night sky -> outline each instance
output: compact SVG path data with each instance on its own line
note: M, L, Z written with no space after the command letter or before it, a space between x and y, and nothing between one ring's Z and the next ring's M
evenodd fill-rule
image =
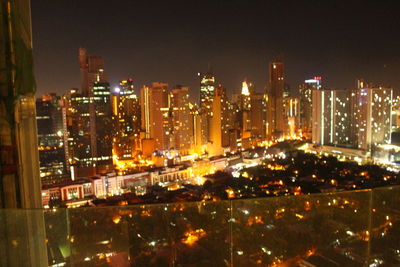
M206 1L158 1L120 0L116 1L86 0L32 0L32 12L35 67L39 94L50 92L61 94L73 87L79 87L78 47L86 47L89 53L103 56L105 63L105 70L113 87L120 79L131 77L135 80L136 89L153 81L166 81L172 86L179 84L190 86L192 96L197 98L199 89L197 73L207 70L207 64L211 64L218 83L222 84L231 92L238 92L244 78L255 83L256 90L263 92L268 79L268 62L280 56L284 58L286 69L286 80L294 91L303 80L317 75L322 76L324 85L329 88L352 88L357 77L387 86L400 87L400 15L395 1L372 1L372 5L364 1L252 1L248 0Z

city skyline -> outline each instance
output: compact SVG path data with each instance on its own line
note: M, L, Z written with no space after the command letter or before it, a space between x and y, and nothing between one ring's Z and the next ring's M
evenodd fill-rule
M396 75L400 65L397 9L387 3L368 3L355 1L267 1L259 2L242 0L182 2L173 1L155 2L85 0L34 1L32 10L30 0L0 0L0 126L0 266L374 266L400 266L400 85Z
M361 77L373 82L396 88L400 85L396 75L400 67L396 62L400 55L396 48L400 37L394 32L398 21L393 15L394 9L389 4L382 6L366 3L359 4L355 1L340 3L301 2L289 6L273 2L248 4L236 0L228 4L205 2L198 4L184 5L176 2L151 5L144 3L125 3L109 7L103 2L96 1L96 5L90 2L76 3L57 1L56 4L33 2L34 55L38 89L39 94L50 92L61 94L73 87L79 87L79 73L75 70L78 64L75 55L79 47L85 47L94 53L103 56L112 87L117 85L119 80L132 76L136 91L143 85L156 81L168 82L171 86L178 84L188 85L192 98L199 99L199 82L197 73L206 71L208 63L212 65L217 84L222 83L228 94L240 92L241 82L245 78L254 83L257 92L263 92L268 82L268 63L283 55L286 67L286 79L294 92L307 77L322 76L324 85L329 88L354 88L355 79ZM103 14L112 19L98 20L95 14ZM373 14L373 20L364 19L365 14ZM74 13L74 20L64 19ZM179 16L171 16L173 10Z

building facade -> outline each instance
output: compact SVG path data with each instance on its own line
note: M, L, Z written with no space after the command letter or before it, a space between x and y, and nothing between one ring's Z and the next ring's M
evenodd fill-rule
M179 155L187 155L191 149L193 137L190 133L190 125L189 120L190 120L189 97L189 87L178 86L172 90L171 99L172 116L173 130L172 132L174 141L174 145L175 149L179 152Z
M141 90L141 99L142 129L145 134L144 139L147 146L153 143L154 150L161 151L167 150L173 146L172 123L172 118L170 98L170 93L168 89L168 84L160 82L154 82L151 87L143 86ZM144 150L144 143L143 148Z
M50 184L59 182L69 180L69 176L66 171L64 141L64 135L62 115L62 111L61 98L53 94L46 94L36 100L36 114L38 134L38 144L40 167L40 175L42 184Z
M134 93L133 79L121 80L119 86L115 88L112 93L112 112L114 128L113 133L113 157L118 160L130 159L136 156L137 153L140 149L140 133L141 121L140 106L138 97Z
M380 144L391 144L392 107L393 88L375 87L365 87L354 90L352 93L352 105L354 121L354 129L353 131L356 135L357 148L364 150L368 150Z
M299 127L303 136L307 138L311 138L312 128L312 112L313 108L312 103L312 90L319 90L322 88L321 81L321 77L315 77L312 79L307 79L304 83L299 86L300 100L300 123Z
M285 81L284 83L284 62L279 61L269 63L269 81L266 92L268 97L267 100L267 131L268 137L273 138L279 138L283 136L285 129L284 117L283 104Z

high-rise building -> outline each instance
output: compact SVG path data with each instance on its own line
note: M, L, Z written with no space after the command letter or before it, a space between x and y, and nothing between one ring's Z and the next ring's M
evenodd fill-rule
M109 171L112 163L112 137L113 133L112 110L109 84L106 82L96 82L93 87L93 95L90 106L91 140L94 157L97 157L96 162L97 170L98 172Z
M179 153L181 155L187 155L191 149L192 141L190 131L190 122L189 124L190 116L188 87L178 86L172 90L171 101L172 114L173 128L173 132L174 144L175 148Z
M354 137L351 128L353 118L351 112L350 90L321 90L312 90L312 103L313 107L312 120L313 124L312 133L312 141L317 144L324 145L354 146Z
M172 116L170 108L170 94L168 90L168 84L159 82L154 82L151 87L143 86L141 90L141 99L142 129L145 133L145 142L147 146L151 143L154 143L154 150L162 151L167 150L173 146L172 125ZM143 145L143 149L145 149L144 144Z
M215 92L212 103L212 112L213 116L212 116L210 121L209 136L209 142L207 150L209 156L216 156L221 155L224 153L222 145L222 132L223 134L222 125L222 113L223 109L222 107L224 91L220 86L219 90Z
M64 125L68 133L66 145L67 164L72 168L71 177L93 175L97 173L107 172L112 169L112 133L113 129L110 90L103 67L103 62L101 57L97 56L88 55L85 49L79 48L79 57L82 87L80 92L77 90L72 90L64 96L64 111L65 121Z
M92 159L90 125L89 104L90 98L81 94L78 89L72 89L63 96L63 119L65 135L64 136L65 151L66 157L66 163L68 168L71 172L71 178L74 179L76 175L76 171L79 170L79 176L82 172L83 175L87 174L91 175L95 174L95 169L93 165L94 163Z
M236 151L242 148L242 123L243 121L241 109L241 94L232 94L232 97L230 102L228 102L228 108L229 112L228 112L230 124L231 126L229 130L228 129L229 135L229 147L231 152Z
M243 148L249 148L251 145L251 119L250 115L251 109L251 96L249 86L246 80L242 82L242 86L240 98L241 126L241 134L242 144Z
M107 78L104 71L104 65L102 57L94 55L88 55L86 48L79 48L79 61L80 65L81 85L81 92L83 96L93 96L93 87L96 82L100 82L102 83L107 82Z
M268 97L267 102L267 131L268 137L278 138L282 136L284 132L285 128L284 118L283 103L285 82L284 81L284 63L281 61L277 61L269 63L269 83L267 86L267 93Z
M210 126L210 121L212 117L212 104L214 95L215 87L215 78L213 74L209 68L207 73L203 74L199 73L200 79L200 111L203 115L204 119L202 121L202 140L203 144L207 144L210 138L209 134Z
M267 116L266 96L265 94L253 93L251 96L250 120L251 124L251 136L253 140L253 144L258 144L256 143L266 139L266 129L267 121L266 114Z
M113 133L113 157L118 160L129 159L135 156L140 147L140 127L141 121L139 100L134 91L133 80L130 79L120 81L119 86L112 91L112 108L114 128Z
M109 90L108 84L97 84L93 87L96 92L94 97L84 96L79 90L75 89L70 90L63 98L64 131L68 132L65 138L65 144L67 163L71 173L71 178L89 176L108 171L112 169L112 132L113 128Z
M232 110L232 106L228 99L227 95L226 90L220 83L215 89L215 95L219 96L219 99L221 103L221 124L222 136L221 134L222 142L221 140L222 147L226 148L229 147L229 130L234 127L233 126L234 122L233 121Z
M46 94L36 100L36 114L38 134L38 143L40 167L40 176L43 184L50 184L64 181L69 179L69 175L67 175L65 162L64 137L62 114L61 98L53 94Z
M392 106L392 98L393 92L392 88L374 87L364 87L353 90L351 97L352 99L352 105L354 120L354 133L356 134L357 148L364 150L368 150L380 144L388 144L391 142Z
M203 154L203 150L201 126L201 116L199 111L199 107L195 104L189 104L190 116L189 129L192 142L191 152L199 155Z
M304 137L311 138L312 126L312 90L321 90L321 77L315 77L312 79L307 79L304 83L299 86L300 100L300 123L299 127Z
M283 101L284 117L285 125L286 123L285 129L285 133L286 137L293 137L297 135L299 127L300 119L300 110L299 99L295 97L285 97Z

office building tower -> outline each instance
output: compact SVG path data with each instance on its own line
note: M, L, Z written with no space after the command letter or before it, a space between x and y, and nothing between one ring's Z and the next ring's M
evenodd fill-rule
M392 101L393 89L391 88L377 87L366 87L353 90L352 95L351 94L354 120L354 129L353 131L356 135L357 148L364 150L369 150L380 144L390 144L391 140L392 110Z
M307 138L311 138L312 126L312 109L313 111L312 102L312 90L320 90L322 86L321 83L321 77L315 77L312 79L307 79L304 83L299 86L300 100L300 123L299 127L303 136Z
M215 90L215 92L212 103L212 115L210 122L210 135L208 149L209 156L215 156L222 155L224 152L223 146L227 144L229 145L229 135L228 135L230 124L230 118L228 115L228 106L226 93L226 89L219 85Z
M139 140L141 121L139 100L134 91L133 80L130 79L120 81L119 86L113 89L112 94L112 108L114 128L113 133L113 154L114 160L119 160L130 159L134 157L140 148L140 138Z
M213 74L210 69L204 74L199 73L200 79L200 110L204 117L202 121L202 142L206 145L209 140L210 136L209 135L210 125L210 121L212 117L212 104L214 95L215 87L215 78Z
M251 136L253 140L253 146L260 142L266 139L266 133L267 117L266 119L267 111L266 109L267 107L266 103L267 99L265 94L253 93L250 97L251 104L250 111Z
M167 150L173 145L172 126L172 116L170 108L170 94L168 90L168 84L159 82L154 82L151 87L143 86L141 90L141 99L142 129L145 133L145 137L142 141L143 150L150 146L161 153L162 151Z
M71 172L71 177L88 176L106 172L112 170L112 134L113 128L110 90L103 67L103 63L102 58L98 56L88 55L85 49L79 48L79 57L81 76L81 91L74 89L65 95L63 99L65 121L64 126L68 134L66 138L66 151L68 167L72 167Z
M228 114L230 123L230 127L228 131L229 133L229 147L231 152L236 151L242 148L242 140L241 142L242 134L242 126L243 118L241 110L241 94L232 94L232 96L231 101L228 101Z
M53 94L46 94L36 100L36 114L38 134L38 144L40 167L40 176L43 185L61 182L70 179L66 172L64 142L64 135L62 113L61 98Z
M352 94L350 90L320 90L312 90L312 96L313 114L312 119L313 123L312 134L312 141L317 144L324 145L354 146L354 137L351 130L352 120L350 95Z
M171 99L171 103L173 128L174 148L178 151L180 155L188 155L191 148L192 142L190 131L190 125L189 121L190 119L189 98L189 87L178 86L172 90Z
M89 175L95 175L95 169L94 162L92 158L91 143L89 105L90 98L82 95L78 89L72 89L63 96L63 115L64 131L67 133L64 137L66 160L67 167L71 174L71 178L75 179L76 175L80 176ZM75 173L79 170L79 174Z
M94 55L88 55L86 48L79 48L79 62L80 66L81 84L81 94L84 96L93 96L93 88L94 84L99 82L102 83L107 82L107 78L104 69L104 65L102 57Z
M201 110L211 116L212 114L212 105L215 88L215 78L210 69L207 73L203 74L199 74L200 78L200 106Z
M202 141L201 120L201 116L198 105L189 103L190 115L190 121L189 126L190 134L192 141L192 153L195 153L199 155L203 154L204 150L203 151Z
M109 84L106 82L96 82L93 87L93 95L91 103L89 104L90 110L91 136L91 142L93 150L93 157L97 157L96 162L97 170L101 172L110 170L110 165L112 162L112 137L113 133L112 110Z
M217 95L220 101L221 105L221 132L222 130L221 139L221 143L223 148L225 148L229 147L229 131L233 126L232 106L228 99L227 95L226 90L220 83L215 89L215 95Z
M110 98L110 93L108 84L96 83L93 87L93 97L89 97L82 94L79 90L75 89L70 90L63 98L63 103L64 129L67 133L65 140L65 144L67 163L71 173L71 178L90 176L112 170L112 134L113 128Z
M189 119L190 119L189 126L190 136L192 144L191 149L191 153L195 153L199 155L202 155L204 151L203 148L202 141L201 120L201 115L199 109L199 107L195 104L193 104L189 103L190 116Z
M247 82L248 81L242 81L242 86L240 98L240 103L241 121L240 119L241 124L240 127L241 131L242 147L245 148L249 148L251 145L251 122L250 118L251 104L251 96L249 86Z
M284 79L284 62L279 61L269 63L269 82L267 86L267 93L268 97L267 102L267 131L268 137L277 138L282 137L284 132L285 128L283 109L284 88L285 84Z

